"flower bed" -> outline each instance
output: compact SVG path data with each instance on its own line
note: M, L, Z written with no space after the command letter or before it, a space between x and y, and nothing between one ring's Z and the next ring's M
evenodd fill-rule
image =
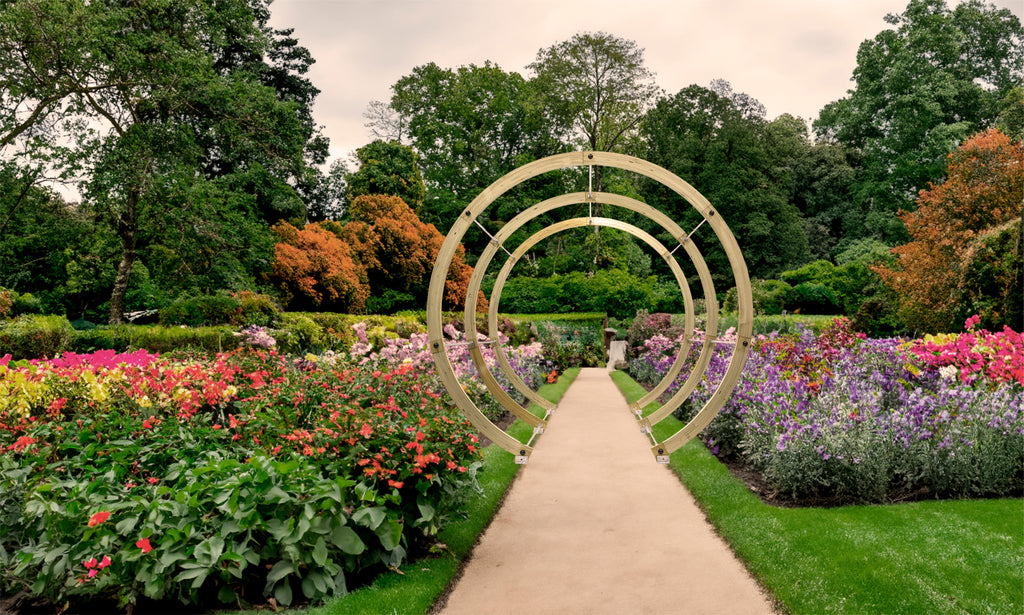
M200 359L173 359L144 352L66 355L55 361L19 362L0 360L0 594L26 593L59 604L66 600L115 599L124 607L144 599L234 603L315 601L361 583L385 567L400 565L410 550L426 546L446 519L459 512L460 499L474 487L478 460L474 431L446 401L432 366L384 354L355 361L344 355L295 359L263 348L249 348Z
M998 334L974 330L976 323L969 320L966 333L912 341L865 339L852 334L847 320L838 318L817 337L807 329L796 336L758 337L732 399L701 436L714 453L739 460L760 471L777 494L797 500L823 503L878 502L925 497L978 497L1020 494L1024 489L1024 373L1021 369L1024 353L1020 335L1007 329ZM631 363L631 371L640 383L655 384L672 363L676 342L655 337L647 342L644 353ZM704 380L677 415L687 421L710 397L725 371L731 350L728 344L718 344ZM689 361L696 359L700 346L696 344Z

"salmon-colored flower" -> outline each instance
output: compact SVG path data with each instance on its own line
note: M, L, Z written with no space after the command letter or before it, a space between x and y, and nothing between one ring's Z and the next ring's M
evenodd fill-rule
M106 521L110 516L110 512L106 511L101 511L93 515L88 522L88 527L94 527Z

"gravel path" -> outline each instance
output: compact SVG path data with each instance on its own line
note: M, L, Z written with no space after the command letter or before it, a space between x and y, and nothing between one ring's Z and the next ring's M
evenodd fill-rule
M604 369L585 368L567 392L538 442L528 464L522 469L502 507L474 551L466 568L441 611L444 615L643 614L724 614L753 615L774 613L771 602L708 523L691 496L669 469L655 463L647 437L640 433L623 397Z

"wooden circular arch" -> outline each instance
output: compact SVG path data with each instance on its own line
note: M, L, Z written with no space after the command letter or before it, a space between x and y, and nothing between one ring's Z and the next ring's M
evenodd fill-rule
M514 186L545 172L575 166L607 166L641 174L666 186L681 196L701 214L720 242L729 260L737 290L739 312L736 345L725 374L712 396L694 418L675 434L651 447L658 461L667 461L667 456L701 431L714 417L730 396L748 355L753 317L751 290L747 269L737 242L725 223L706 199L688 183L661 167L634 157L606 152L574 152L547 157L515 169L483 190L460 215L451 228L440 250L432 273L427 302L427 322L430 347L437 369L451 397L475 427L498 445L525 460L532 451L531 447L510 436L487 419L466 394L455 375L446 351L442 330L441 307L446 278L455 254L468 228L491 203ZM646 429L668 415L684 398L682 389L668 403L641 421ZM481 357L477 366L489 389L497 385ZM685 248L691 243L679 228L679 233L672 233ZM710 277L699 272L706 297L709 292ZM710 351L713 334L705 336L702 357ZM708 306L709 324L717 315L717 303ZM475 340L470 340L475 363L480 350ZM609 226L622 226L617 221L611 220ZM639 405L634 405L634 411L640 416ZM653 219L652 212L640 212ZM467 311L467 321L473 315ZM501 297L493 297L495 304ZM592 224L594 219L583 219ZM692 260L695 255L688 250Z

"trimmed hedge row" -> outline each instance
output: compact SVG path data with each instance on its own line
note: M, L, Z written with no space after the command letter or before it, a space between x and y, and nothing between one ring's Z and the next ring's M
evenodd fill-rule
M101 350L145 349L151 352L164 353L175 351L213 353L229 350L240 345L236 327L227 325L197 327L158 325L119 325L77 330L63 316L27 314L8 321L0 321L0 357L10 353L15 360L52 357L67 351L86 353ZM378 348L389 338L404 338L426 331L425 312L403 312L393 316L322 313L281 312L275 315L268 332L275 340L280 351L294 354L312 351L346 351L357 341L352 325L364 323L369 343ZM603 313L517 315L503 316L499 327L515 346L535 340L542 343L545 355L561 370L571 367L603 365L604 360L603 329L606 318ZM462 314L444 314L444 321L461 328ZM479 331L487 331L486 319L481 318L477 324Z
M219 352L236 348L239 343L235 327L226 325L193 327L158 325L123 325L98 327L76 331L64 316L27 314L8 321L0 321L0 357L10 353L15 360L51 357L66 351L85 353L103 349L121 350L142 348L152 352L188 351ZM323 313L278 313L269 332L277 341L277 347L284 352L294 353L325 350L348 350L356 339L351 325L366 322L368 338L379 346L386 337L408 337L413 333L425 331L425 325L417 314L390 316L369 316Z

